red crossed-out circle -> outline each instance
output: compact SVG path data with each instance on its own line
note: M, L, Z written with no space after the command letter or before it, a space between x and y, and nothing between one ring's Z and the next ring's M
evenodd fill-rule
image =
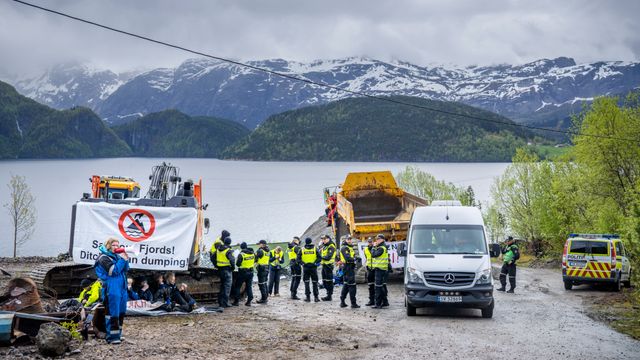
M139 242L143 241L147 239L154 233L155 229L155 219L153 215L149 212L145 210L141 209L130 209L123 212L119 219L118 223L118 227L119 231L124 238L131 241L135 242ZM145 229L136 222L133 215L138 215L140 214L148 218L150 224L148 229ZM127 232L124 226L124 223L126 219L130 220L131 224L134 224L136 230L137 230L136 234L131 234Z

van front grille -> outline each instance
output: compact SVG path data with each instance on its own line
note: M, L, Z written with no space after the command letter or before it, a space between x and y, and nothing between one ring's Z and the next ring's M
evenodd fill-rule
M427 283L431 285L437 286L450 287L467 286L472 284L475 277L475 273L447 272L425 272L424 275Z

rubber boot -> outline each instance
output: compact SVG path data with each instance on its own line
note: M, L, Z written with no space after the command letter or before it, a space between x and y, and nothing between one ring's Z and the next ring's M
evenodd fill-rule
M344 308L348 306L343 298L342 300L341 298L340 307L343 308Z

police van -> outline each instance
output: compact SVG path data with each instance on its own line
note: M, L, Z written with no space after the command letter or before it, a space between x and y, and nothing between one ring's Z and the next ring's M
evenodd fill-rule
M491 318L493 314L494 304L490 257L497 257L500 253L499 244L489 244L482 215L478 208L461 205L459 201L435 201L429 206L419 207L413 212L406 244L399 246L400 255L405 257L405 303L407 316L415 316L418 307L452 307L481 309L482 318Z
M571 290L574 285L592 283L609 284L614 291L619 291L622 286L631 287L631 267L626 250L619 236L612 234L570 234L564 246L562 261L562 271L565 290Z

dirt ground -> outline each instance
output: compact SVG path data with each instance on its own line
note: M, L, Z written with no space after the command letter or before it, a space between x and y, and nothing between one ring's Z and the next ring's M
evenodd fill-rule
M587 358L610 359L640 359L640 342L617 332L588 314L589 304L607 299L613 294L581 286L570 292L564 291L559 271L521 268L518 274L518 287L515 294L496 293L496 306L493 319L481 319L479 310L459 310L437 311L419 308L417 317L406 317L401 283L390 284L390 308L381 310L363 307L359 309L339 308L337 297L332 302L308 303L288 299L288 281L281 284L283 297L271 297L268 305L241 306L228 309L220 314L126 318L124 332L125 341L120 345L108 345L102 340L92 340L79 344L80 356L101 359L120 357L130 359L174 359L178 358L243 359L299 359L303 358L326 359L407 359L430 358L469 359L583 359ZM20 347L16 349L0 348L0 358L35 357L33 347ZM366 302L366 285L358 285L358 301L362 306Z

